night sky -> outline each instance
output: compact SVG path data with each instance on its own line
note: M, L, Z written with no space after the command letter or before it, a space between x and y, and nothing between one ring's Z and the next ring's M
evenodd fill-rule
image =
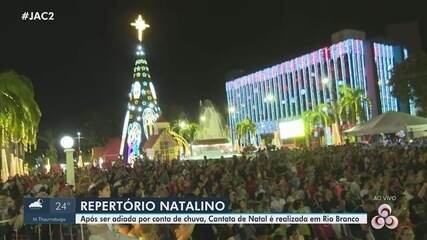
M0 3L0 70L12 69L32 79L43 115L41 129L52 128L77 129L81 128L83 112L106 110L112 111L111 120L122 124L127 98L130 87L135 48L137 43L136 32L129 24L141 13L151 27L143 33L147 58L162 109L171 116L182 110L194 116L200 99L211 99L222 112L226 109L225 87L226 75L236 71L254 71L329 44L330 34L344 28L364 29L370 37L383 36L385 25L415 20L419 22L424 45L427 46L427 19L424 8L420 6L422 1L396 1L396 5L389 1L335 1L280 1L276 0L254 1L229 0L225 1L177 1L143 0L137 1L111 0L95 1L91 0L77 1L8 1ZM54 11L55 21L20 21L23 11Z

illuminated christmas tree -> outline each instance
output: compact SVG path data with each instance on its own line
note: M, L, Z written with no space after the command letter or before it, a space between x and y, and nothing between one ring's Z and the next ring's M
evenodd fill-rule
M123 128L121 145L120 150L120 155L124 157L127 162L132 165L134 161L142 156L142 147L144 142L153 134L154 124L161 113L158 105L157 98L150 74L142 42L142 34L145 29L149 27L139 14L135 22L130 24L137 29L139 42L136 52L136 59L133 71L133 81L129 95L129 100L128 104Z

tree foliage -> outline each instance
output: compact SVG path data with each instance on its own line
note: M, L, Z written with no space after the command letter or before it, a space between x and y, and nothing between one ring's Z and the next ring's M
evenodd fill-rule
M38 139L39 141L44 143L45 147L43 153L45 157L45 163L46 165L49 158L49 160L51 165L52 165L58 162L58 154L57 150L58 138L58 134L55 133L53 129L48 129L44 131L43 131L39 134Z
M341 85L339 89L340 99L338 105L339 111L338 115L341 119L344 118L351 124L357 124L365 120L365 114L363 106L364 102L369 105L371 104L369 98L365 94L363 90L359 89L354 89L349 87L345 85Z
M342 135L339 126L345 121L351 124L356 124L365 119L365 114L363 106L365 104L370 105L370 101L361 89L353 89L347 86L343 85L339 89L339 102L327 103L322 103L316 106L314 109L305 111L302 115L302 117L304 124L307 146L309 145L313 127L317 125L321 125L324 127L331 127L333 134L333 142L336 144L340 144Z
M427 77L427 54L423 52L413 52L408 58L397 65L393 70L392 76L390 80L390 84L392 87L394 96L398 97L400 100L404 101L413 100L417 106L422 108L424 110L423 113L425 115L425 109L427 109L427 83L426 85Z
M29 150L29 147L35 146L39 123L41 118L41 111L35 99L35 96L32 84L30 80L24 76L20 75L13 71L9 71L0 73L0 127L1 135L0 142L4 148L11 143L18 144L23 147L24 151Z
M246 136L248 137L248 141L250 138L251 136L255 135L256 131L256 126L254 122L250 119L246 118L241 121L242 122L237 123L236 128L237 137L240 145L241 139Z
M177 120L172 122L171 126L171 130L177 133L182 137L189 143L190 143L194 140L196 133L199 128L199 125L196 123L181 119L182 120Z

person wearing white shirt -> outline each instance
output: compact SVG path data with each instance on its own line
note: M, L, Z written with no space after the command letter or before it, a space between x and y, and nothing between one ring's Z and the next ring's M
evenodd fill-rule
M271 212L274 212L279 213L283 211L284 206L286 203L285 199L281 196L281 192L278 190L277 189L274 193L274 196L273 196L270 204Z

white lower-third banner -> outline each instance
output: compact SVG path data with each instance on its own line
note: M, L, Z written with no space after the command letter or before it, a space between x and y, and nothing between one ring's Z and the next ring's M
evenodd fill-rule
M140 214L136 213L118 214L99 213L93 214L86 213L84 214L76 214L76 224L367 224L367 213L355 213L333 214L326 213L318 214L290 214L282 213L278 214L270 213L241 213L201 214L166 214L162 213L154 214Z

